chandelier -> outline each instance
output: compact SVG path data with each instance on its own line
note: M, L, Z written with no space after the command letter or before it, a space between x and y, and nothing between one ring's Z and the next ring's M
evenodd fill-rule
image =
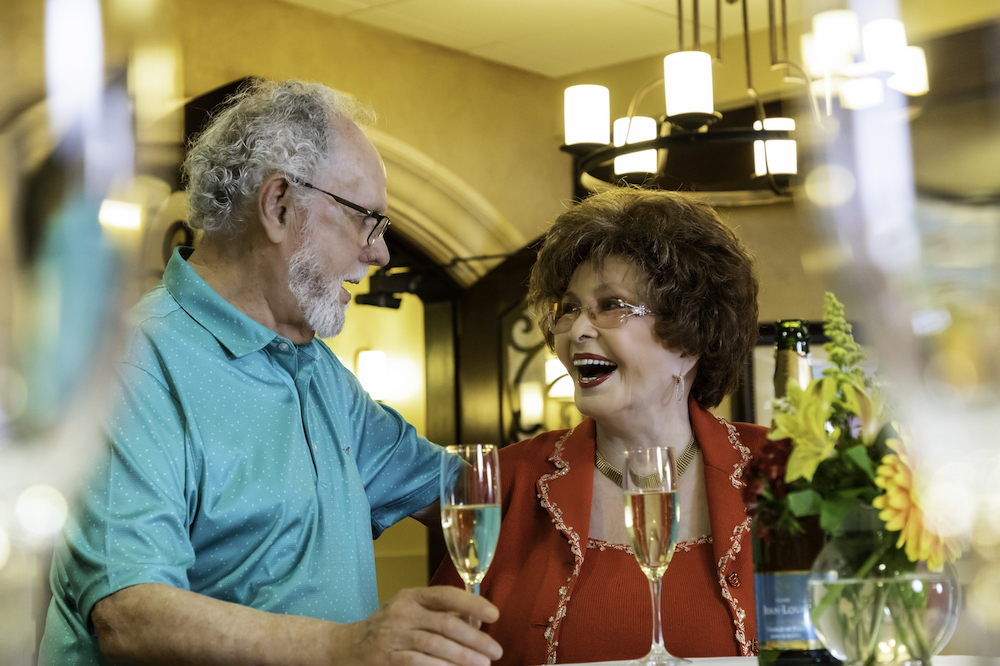
M565 90L565 143L561 148L574 156L575 181L590 192L624 183L662 187L656 176L662 173L669 148L690 149L723 145L742 145L752 150L754 167L745 179L754 186L745 190L701 192L705 198L718 205L766 203L791 199L791 178L799 170L794 118L767 115L753 80L747 0L724 0L728 4L741 3L746 91L754 117L746 126L718 127L723 115L714 109L712 62L722 63L722 0L715 0L715 56L700 49L700 0L692 0L693 48L685 48L684 0L677 0L678 50L664 57L663 75L634 93L625 116L611 122L609 89L596 85L575 85ZM880 18L861 25L856 14L847 9L826 10L813 17L811 32L801 37L802 65L789 58L787 0L767 0L770 69L785 72L784 82L802 86L814 122L822 128L837 109L860 110L882 103L887 88L912 96L927 93L927 66L922 48L907 45L903 22L893 18ZM666 112L658 118L634 115L645 95L662 86Z

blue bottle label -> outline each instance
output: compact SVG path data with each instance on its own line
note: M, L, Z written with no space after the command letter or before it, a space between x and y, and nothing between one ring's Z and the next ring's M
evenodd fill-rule
M808 572L755 573L756 620L759 645L760 649L817 649L821 646L810 619L807 601L807 590Z

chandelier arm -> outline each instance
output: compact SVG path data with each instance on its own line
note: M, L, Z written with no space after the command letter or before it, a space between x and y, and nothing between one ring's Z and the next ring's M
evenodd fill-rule
M747 4L747 0L742 0L741 4L742 8L743 39L745 60L746 80L747 88L752 90L754 88L752 80L751 53L749 39L749 25Z
M783 130L722 129L709 132L678 132L645 141L618 146L611 145L601 146L580 157L579 170L583 174L597 167L609 164L618 156L651 149L668 149L675 146L682 145L717 143L749 143L760 140L790 139L790 131Z
M775 0L768 0L768 35L770 54L770 59L772 67L779 60L777 50L778 50L777 39L775 7Z
M699 0L693 0L693 31L694 51L700 51L700 15Z
M630 120L633 117L635 110L647 94L656 87L665 84L664 79L662 78L658 78L648 83L642 88L634 94L629 104L627 116Z
M763 125L766 115L763 105L755 88L751 87L747 91L748 97L750 97L754 105L756 119Z
M788 30L787 7L787 0L781 0L781 21L782 49L781 58L785 61L789 60L788 41Z
M813 80L805 69L800 65L790 60L775 63L772 67L772 71L782 67L795 70L801 75L801 81L785 77L788 82L797 82L805 86L807 95L814 120L821 129L829 129L824 123L818 103L813 92Z
M716 0L715 7L716 5L716 59L721 63L722 23L722 0Z

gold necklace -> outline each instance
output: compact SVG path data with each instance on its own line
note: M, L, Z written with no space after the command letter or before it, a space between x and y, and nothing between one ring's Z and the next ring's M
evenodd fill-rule
M596 458L594 463L599 471L618 486L622 486L622 471L609 463L602 455L595 443ZM676 462L677 474L678 478L683 475L693 461L699 448L697 441L692 433L691 440ZM655 473L645 476L635 477L634 481L639 487L648 489L659 486L659 474Z

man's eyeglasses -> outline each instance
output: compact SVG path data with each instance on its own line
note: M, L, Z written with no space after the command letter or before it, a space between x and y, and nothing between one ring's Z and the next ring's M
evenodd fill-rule
M553 334L560 334L568 332L583 310L586 311L595 327L603 329L611 329L621 327L630 317L651 315L655 313L643 305L634 305L616 297L600 299L596 309L572 303L553 303L548 318L549 331Z
M308 182L294 177L290 179L304 187L318 191L332 198L338 203L342 205L364 214L367 218L371 218L375 220L375 225L367 238L367 244L372 245L383 236L390 223L390 218L375 211L368 209L315 186Z

